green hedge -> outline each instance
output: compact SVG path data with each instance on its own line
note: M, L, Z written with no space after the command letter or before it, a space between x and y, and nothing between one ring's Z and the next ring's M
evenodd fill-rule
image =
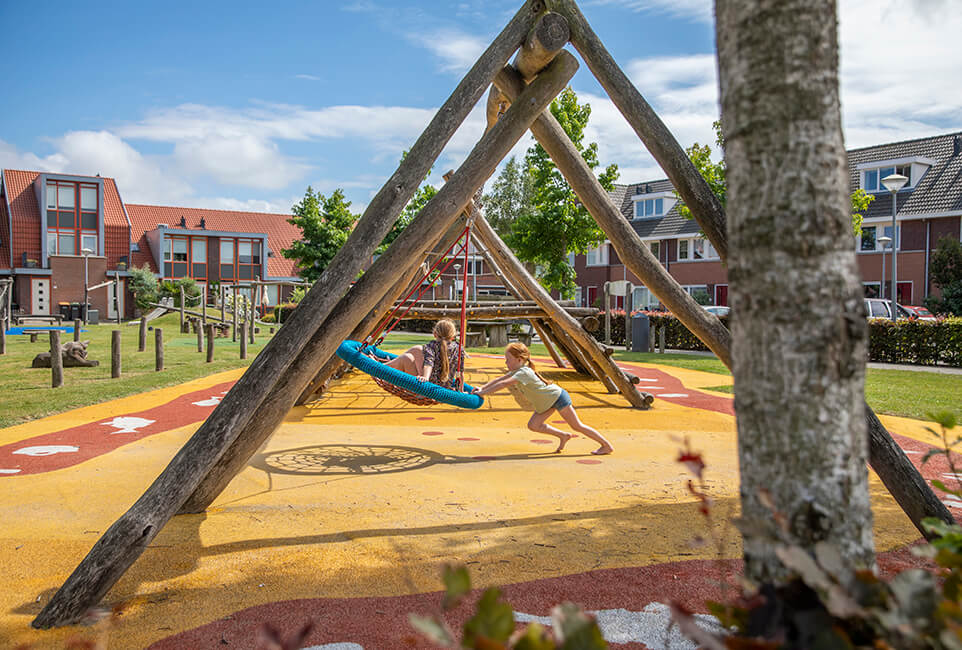
M282 303L274 306L274 312L275 322L279 324L283 324L298 305L295 303Z
M869 361L878 362L929 365L940 363L962 367L962 317L952 317L935 321L901 320L894 324L889 319L869 319ZM650 329L665 327L665 344L667 348L682 350L708 350L706 346L696 337L674 316L667 312L634 312L648 315ZM624 311L612 310L612 345L625 345L624 324ZM604 341L603 311L599 316L603 325L593 334L597 340ZM728 316L721 316L720 321L728 327Z
M910 320L900 320L895 323L887 319L875 318L869 320L869 360L879 362L933 365L941 362L953 366L962 366L962 318L956 317L932 321Z

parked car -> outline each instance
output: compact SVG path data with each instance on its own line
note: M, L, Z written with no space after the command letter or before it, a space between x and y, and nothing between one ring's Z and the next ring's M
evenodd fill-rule
M728 316L730 313L730 307L726 306L708 305L703 307L705 310L717 316Z
M902 305L898 304L900 318L903 316L911 320L934 321L938 319L926 308L921 306Z
M891 301L877 298L865 298L866 313L868 318L891 318ZM912 320L936 320L935 316L924 307L918 306L909 306L898 304L898 318Z

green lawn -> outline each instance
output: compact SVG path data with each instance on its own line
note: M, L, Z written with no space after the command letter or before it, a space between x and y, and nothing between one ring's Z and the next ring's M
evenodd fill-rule
M0 357L0 428L60 412L162 387L173 385L219 372L248 365L265 344L270 336L264 327L256 339L256 343L248 345L248 360L239 359L239 342L233 343L229 337L216 339L214 361L206 364L206 351L198 353L196 349L196 334L179 334L178 315L171 314L152 321L149 326L163 329L164 339L165 370L155 372L154 331L147 331L147 345L144 352L137 352L139 326L109 324L87 325L80 340L89 340L88 358L99 360L100 366L90 368L64 368L64 386L51 389L51 370L30 368L35 354L49 350L49 337L42 333L36 342L30 344L28 335L7 335L7 354ZM122 377L111 379L111 331L119 328L122 332ZM61 333L61 342L74 340L72 333Z
M31 369L31 362L36 354L49 349L49 339L43 334L32 344L27 335L8 335L7 354L0 357L0 428L75 408L188 381L226 370L247 366L271 337L263 329L255 344L248 346L248 360L239 360L239 344L224 338L216 339L214 362L206 364L206 352L196 352L196 334L179 334L177 314L169 314L149 324L163 329L165 342L165 371L154 371L154 333L149 331L145 352L137 352L138 326L122 325L123 376L117 380L110 377L110 340L115 324L88 325L81 338L90 341L87 357L100 360L100 366L93 368L64 368L64 386L57 389L50 388L51 374L50 369ZM868 369L866 393L869 404L879 413L925 419L928 413L949 410L961 415L962 376L913 371ZM664 364L712 373L729 375L727 368L715 357L681 354L615 352L614 358L620 361ZM394 352L430 340L430 334L391 333L381 346ZM503 348L469 348L468 352L503 355ZM543 345L536 344L530 347L534 355L545 357L549 354ZM711 390L731 392L731 386L721 386ZM72 334L64 334L62 340L72 340Z
M962 416L962 375L906 370L874 369L869 367L866 378L866 401L876 413L922 419L929 419L927 414L951 410L958 417ZM633 353L615 352L614 357L619 360L662 364L712 373L730 375L728 370L716 357L683 354ZM710 390L732 393L732 385L712 387Z

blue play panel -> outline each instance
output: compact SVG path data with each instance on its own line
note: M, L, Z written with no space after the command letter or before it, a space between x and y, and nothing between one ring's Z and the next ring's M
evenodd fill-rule
M21 327L10 327L6 332L9 335L20 335L30 331L45 330L59 330L68 333L73 333L74 328L71 326L33 326ZM81 328L81 332L88 331Z

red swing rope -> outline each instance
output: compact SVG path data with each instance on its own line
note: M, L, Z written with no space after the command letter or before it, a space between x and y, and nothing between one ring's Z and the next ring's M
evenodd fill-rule
M444 267L440 270L438 275L444 274L463 252L464 256L464 269L462 275L462 294L460 324L460 346L458 384L459 391L463 388L463 371L466 317L466 301L467 293L466 289L468 250L470 239L471 223L470 220L458 238L449 248L421 278L403 299L381 323L375 331L366 337L363 343L367 345L372 344L376 347L382 343L386 335L391 332L422 297L430 285L424 285L424 280L430 277L445 259L449 259ZM416 291L417 295L398 317L394 316ZM459 246L458 250L450 258L446 256Z

